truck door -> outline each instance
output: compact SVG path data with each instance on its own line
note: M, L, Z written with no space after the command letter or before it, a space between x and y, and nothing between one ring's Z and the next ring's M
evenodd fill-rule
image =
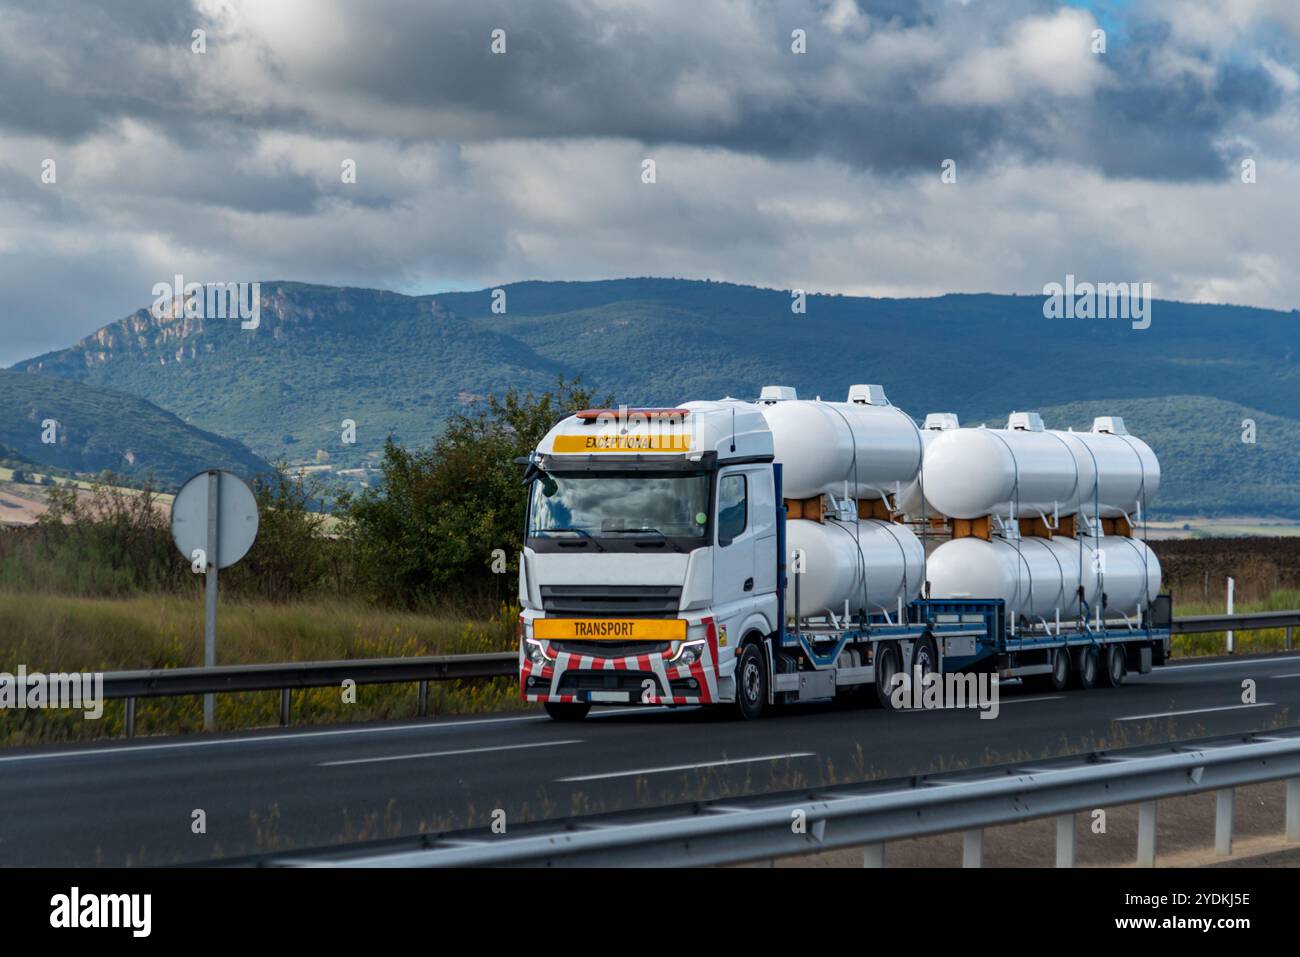
M775 595L777 580L777 551L776 507L774 478L771 465L752 467L747 470L749 481L749 522L755 553L755 580L754 593L761 595Z
M756 594L754 521L752 496L754 477L743 468L723 470L719 475L715 519L714 602L715 613L720 620L727 621L735 614L743 612L751 603Z

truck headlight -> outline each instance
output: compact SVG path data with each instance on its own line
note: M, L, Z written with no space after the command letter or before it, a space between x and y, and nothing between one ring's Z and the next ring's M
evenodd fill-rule
M531 638L526 638L524 641L524 648L525 656L528 660L537 665L542 665L555 660L547 655L544 646L541 642Z
M677 665L691 665L699 661L704 657L706 642L702 640L684 642L670 662Z

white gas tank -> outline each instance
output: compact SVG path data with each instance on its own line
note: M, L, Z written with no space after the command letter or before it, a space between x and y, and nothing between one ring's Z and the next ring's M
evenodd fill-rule
M879 499L882 494L893 494L914 479L921 464L922 440L915 423L901 410L889 404L879 386L853 386L848 403L788 399L760 405L772 434L775 460L783 465L783 493L786 498L803 499L827 493L857 499Z
M842 616L847 601L851 614L864 608L869 612L895 612L900 598L905 605L919 595L923 585L925 555L921 542L911 530L900 524L877 520L855 522L792 520L787 523L788 581L786 592L786 607L789 614L795 614L795 561L802 552L802 572L799 576L799 614L804 617L821 615L829 612Z
M1107 596L1106 618L1135 617L1159 592L1162 572L1156 555L1140 540L1107 535L1097 540L1089 538L1052 538L1025 537L1018 541L999 538L988 541L972 536L943 543L930 557L926 571L933 598L1001 598L1012 616L1053 622L1058 614L1063 622L1073 620L1080 614L1079 589L1081 585L1089 617L1096 615L1102 592Z
M1092 489L1092 473L1081 473L1075 454L1059 435L1044 430L1037 415L1023 419L1033 427L1004 429L964 428L941 432L926 449L921 475L927 499L939 513L950 518L973 519L991 515L1029 517L1037 515L1072 514L1078 507L1081 488Z
M927 517L937 517L942 515L922 493L921 475L919 471L917 477L903 489L897 500L896 507L909 518L919 520L923 515ZM923 462L924 452L941 432L959 428L959 421L956 413L929 413L920 431L923 445Z
M1077 613L1078 561L1070 552L1040 538L1026 538L1016 542L995 538L990 541L974 537L966 537L943 543L930 557L927 568L932 598L972 598L1003 599L1009 616L1049 621L1073 619Z
M1103 536L1100 540L1100 586L1106 597L1106 616L1122 615L1132 619L1149 606L1160 591L1162 574L1159 560L1153 551L1141 540L1118 536Z
M1085 482L1080 493L1078 510L1090 516L1096 514L1107 519L1134 514L1141 505L1143 512L1158 491L1161 475L1159 462L1154 452L1143 440L1128 434L1120 417L1102 417L1096 419L1090 432L1056 432L1064 441L1074 457L1082 475L1094 474L1095 482Z

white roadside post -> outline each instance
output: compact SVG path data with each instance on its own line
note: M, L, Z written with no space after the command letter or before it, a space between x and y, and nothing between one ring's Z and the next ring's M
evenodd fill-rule
M213 469L195 475L182 488L172 504L171 525L173 540L184 557L192 562L196 573L204 572L206 580L204 648L204 667L216 667L216 624L219 569L231 566L244 557L256 538L259 522L255 496L246 484L234 473ZM214 694L208 693L204 695L204 729L215 730Z
M1235 579L1231 577L1227 577L1227 614L1234 614L1234 603ZM1234 654L1234 634L1232 630L1226 632L1227 646L1227 654Z

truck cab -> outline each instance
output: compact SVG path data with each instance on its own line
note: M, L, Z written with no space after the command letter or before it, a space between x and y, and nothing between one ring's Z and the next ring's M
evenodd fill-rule
M768 698L768 672L760 643L777 632L783 611L779 593L780 499L771 434L761 411L752 403L726 399L663 409L587 409L559 421L529 457L526 475L528 502L525 546L520 567L520 668L522 697L542 703L554 719L580 719L595 704L683 705L728 703L759 711Z

